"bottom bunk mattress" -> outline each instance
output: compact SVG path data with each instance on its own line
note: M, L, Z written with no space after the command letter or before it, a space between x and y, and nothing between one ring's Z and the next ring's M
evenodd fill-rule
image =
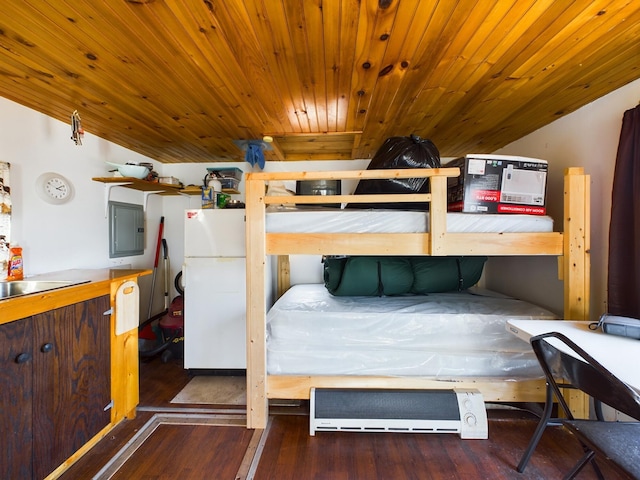
M536 305L483 290L389 297L334 297L320 284L293 285L276 303L267 314L267 373L274 375L342 375L421 376L436 377L443 380L465 377L541 378L542 372L529 345L508 332L504 324L511 319L557 319L554 314Z

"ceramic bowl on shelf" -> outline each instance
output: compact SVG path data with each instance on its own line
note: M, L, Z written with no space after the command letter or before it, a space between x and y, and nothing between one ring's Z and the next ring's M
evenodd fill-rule
M110 165L117 168L118 172L124 177L131 178L142 179L146 178L149 174L150 170L148 166L144 165L122 164L118 164L107 162Z

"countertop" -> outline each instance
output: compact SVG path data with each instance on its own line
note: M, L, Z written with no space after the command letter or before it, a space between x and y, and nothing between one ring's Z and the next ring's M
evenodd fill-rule
M53 290L0 300L0 324L6 323L23 318L111 293L111 286L113 282L120 283L124 281L137 279L138 277L151 274L153 270L145 269L107 269L75 269L30 276L24 280L84 281L85 283L74 285Z

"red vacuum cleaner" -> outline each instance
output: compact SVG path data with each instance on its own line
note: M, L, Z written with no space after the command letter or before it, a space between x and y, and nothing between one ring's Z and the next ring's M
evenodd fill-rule
M171 358L180 359L184 358L184 323L183 308L184 304L182 295L178 295L172 301L167 311L153 317L143 323L151 322L159 318L158 326L160 331L159 336L155 336L155 342L156 346L148 350L140 350L139 355L143 358L149 358L161 354L162 363L168 362Z
M166 240L162 237L165 217L161 217L152 281L149 305L148 318L139 325L139 356L143 358L149 358L162 353L162 361L166 363L171 358L183 359L184 351L184 341L183 296L183 290L180 284L181 271L174 282L179 295L169 304L168 259L168 248ZM160 249L161 245L163 250L165 287L164 296L164 310L156 315L151 316ZM159 320L154 329L153 323Z

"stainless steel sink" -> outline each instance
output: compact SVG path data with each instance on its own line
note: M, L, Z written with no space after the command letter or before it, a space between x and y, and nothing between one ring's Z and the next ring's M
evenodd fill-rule
M18 296L33 294L70 286L86 283L89 281L43 281L17 280L19 281L0 282L0 300L11 298Z

